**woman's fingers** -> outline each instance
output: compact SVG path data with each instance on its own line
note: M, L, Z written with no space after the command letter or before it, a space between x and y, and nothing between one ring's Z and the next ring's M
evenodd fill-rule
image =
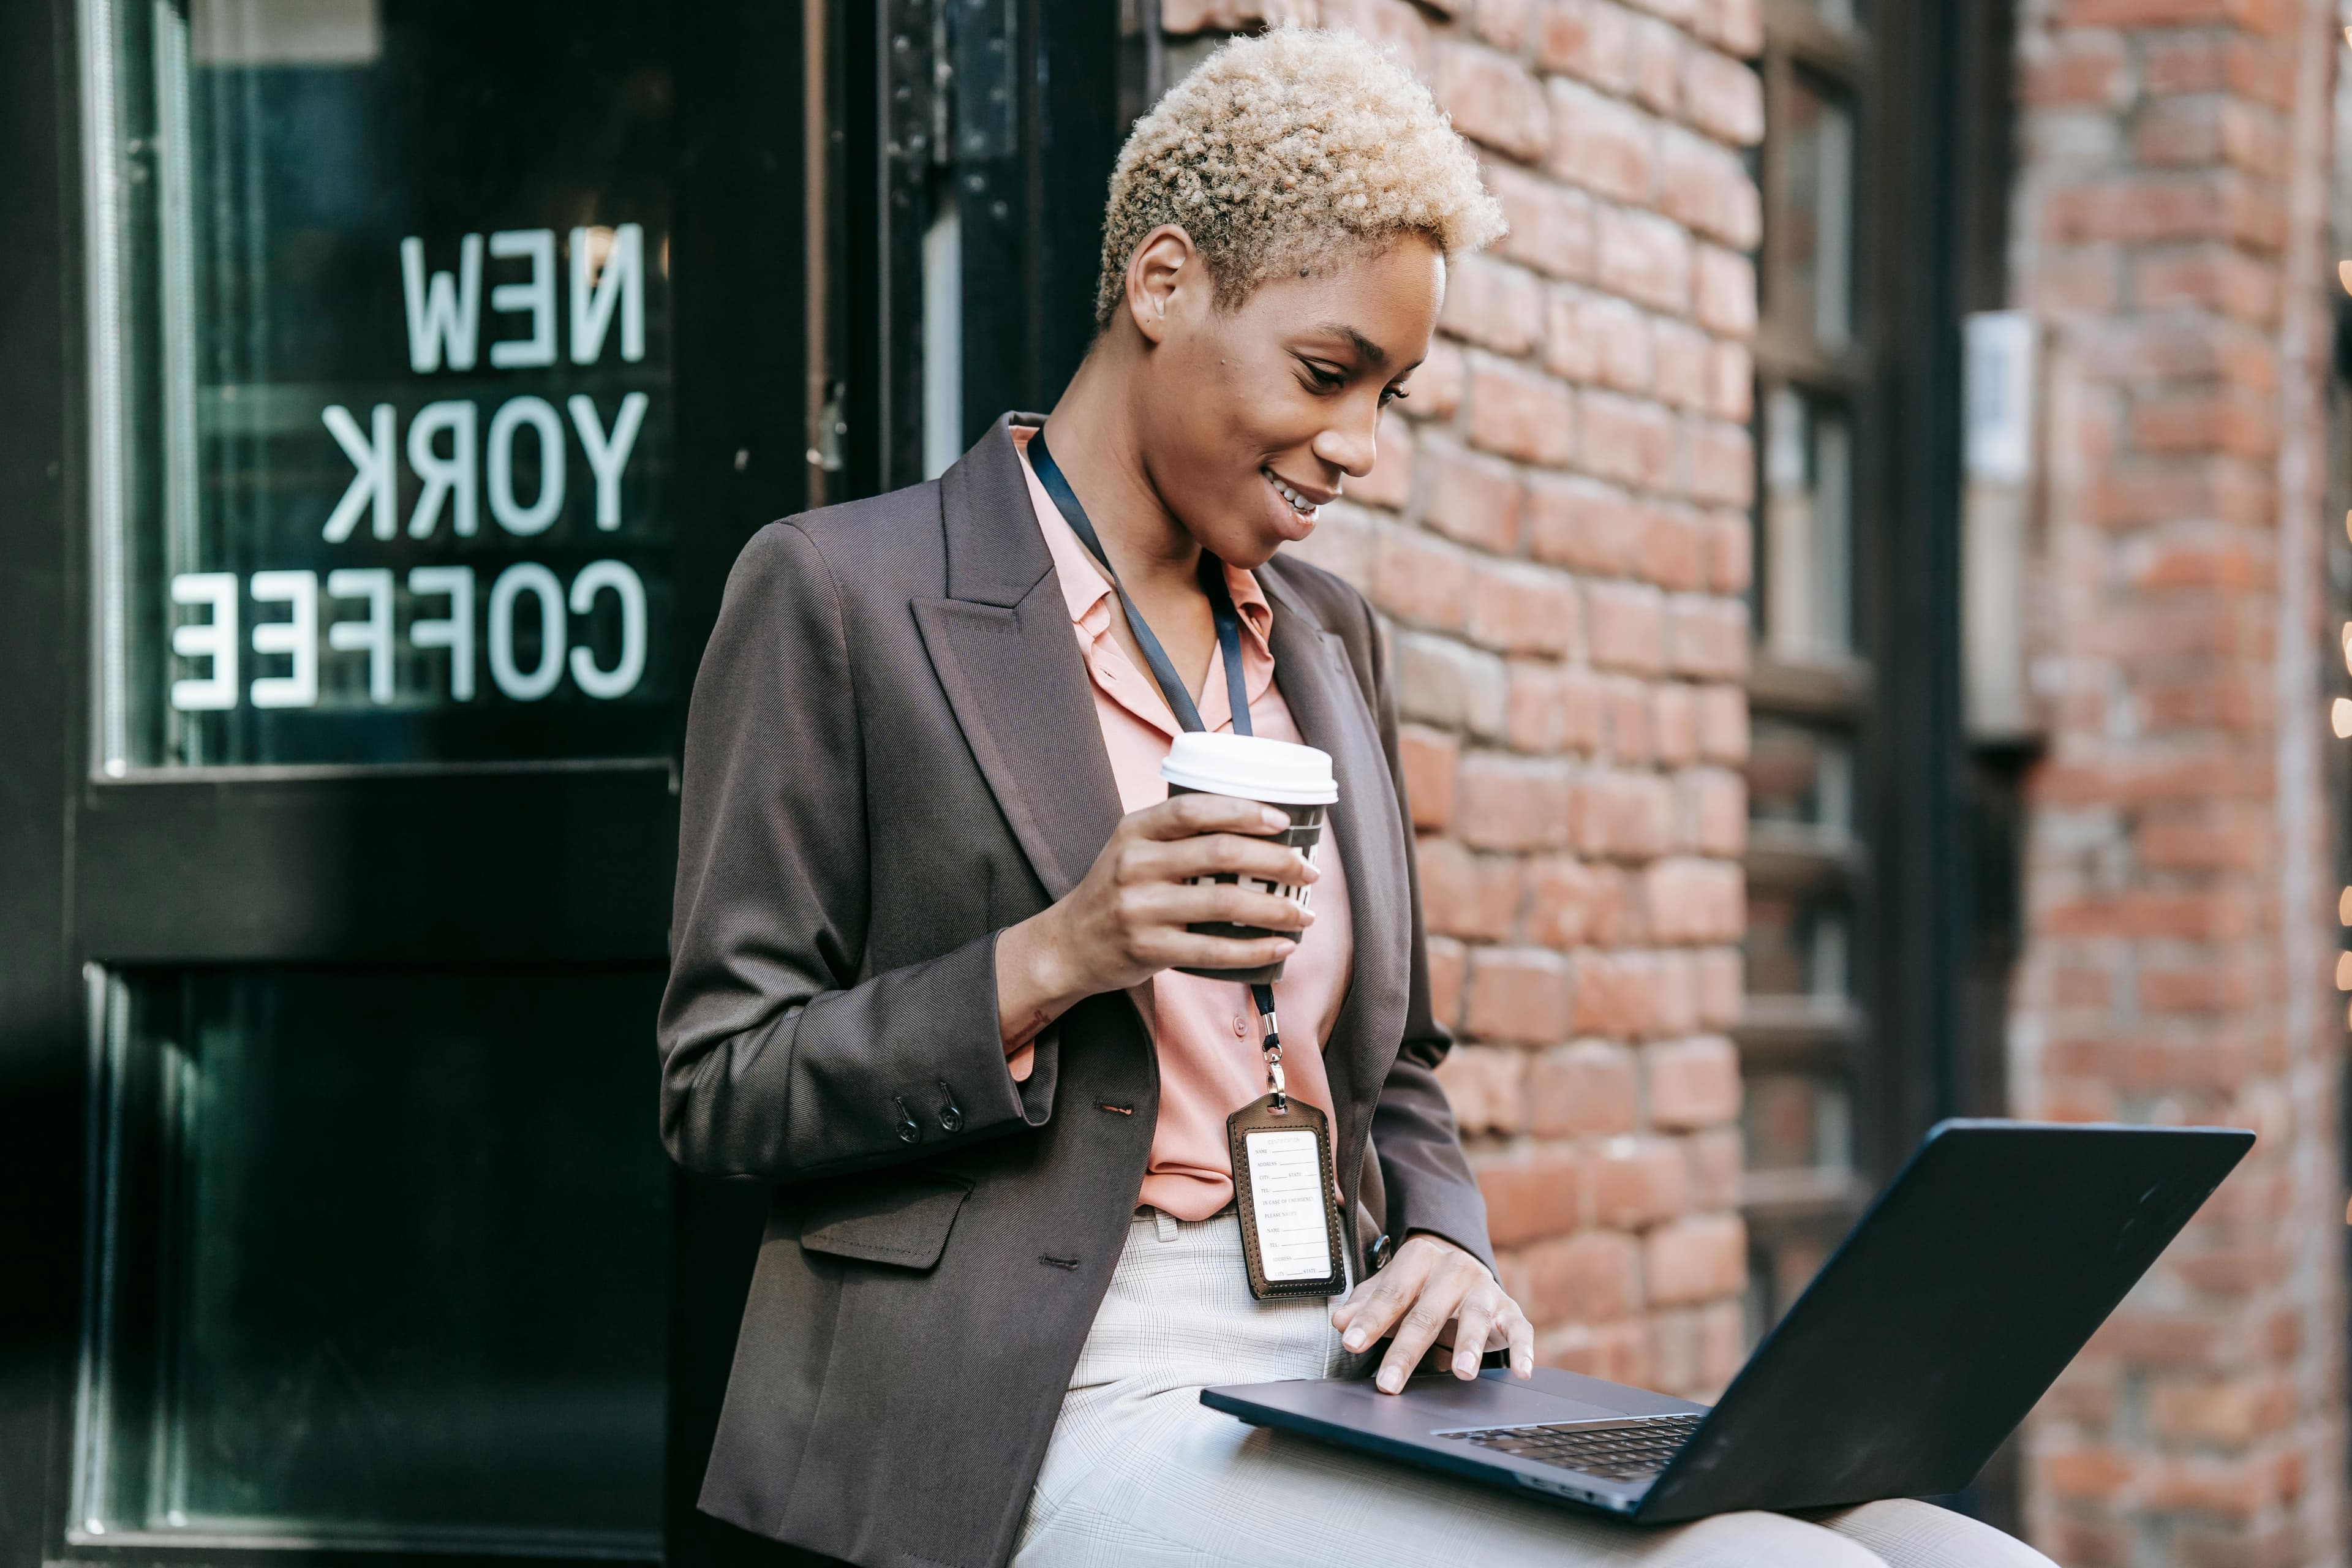
M1130 849L1126 868L1136 879L1181 880L1218 874L1236 875L1288 885L1311 885L1320 875L1298 851L1278 842L1230 833L1213 833L1173 841L1140 841Z
M1514 1376L1522 1381L1531 1380L1533 1368L1533 1333L1531 1322L1514 1300L1506 1317L1510 1367Z
M1283 832L1291 826L1287 813L1256 802L1202 794L1176 795L1161 804L1133 813L1128 819L1139 837L1156 840L1175 840L1206 834L1227 833L1259 836Z
M1465 1255L1457 1255L1469 1268L1462 1268L1451 1258L1433 1266L1396 1324L1390 1349L1384 1356L1375 1381L1381 1392L1400 1393L1411 1373L1447 1324L1452 1321L1476 1279L1484 1277L1484 1269Z
M1314 915L1289 899L1236 883L1186 884L1155 883L1129 889L1120 901L1130 926L1181 928L1198 922L1211 921L1255 926L1284 932L1299 932L1314 922Z
M1459 1308L1453 1340L1452 1371L1458 1379L1475 1379L1505 1299L1498 1289L1489 1286L1468 1290Z

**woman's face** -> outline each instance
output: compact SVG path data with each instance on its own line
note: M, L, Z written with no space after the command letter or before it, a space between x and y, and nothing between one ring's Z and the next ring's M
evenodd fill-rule
M1373 468L1377 422L1427 353L1446 281L1443 253L1418 235L1349 248L1261 284L1238 309L1220 310L1199 255L1178 235L1179 263L1155 275L1150 265L1163 229L1139 246L1129 302L1151 345L1141 383L1140 437L1147 472L1161 500L1202 546L1230 564L1253 569L1314 530L1317 510Z

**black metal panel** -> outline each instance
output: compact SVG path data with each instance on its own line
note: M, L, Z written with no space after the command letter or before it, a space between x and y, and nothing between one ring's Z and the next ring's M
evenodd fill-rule
M80 954L106 964L255 961L664 961L677 830L667 764L404 776L358 774L275 782L199 779L106 784L89 790L74 857L74 893Z

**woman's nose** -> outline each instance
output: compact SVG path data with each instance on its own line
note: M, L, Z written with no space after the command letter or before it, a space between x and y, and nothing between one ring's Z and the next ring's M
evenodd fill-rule
M1376 437L1379 410L1376 405L1368 416L1348 418L1344 423L1325 429L1316 439L1313 449L1318 458L1342 469L1349 477L1360 479L1370 471L1378 456Z

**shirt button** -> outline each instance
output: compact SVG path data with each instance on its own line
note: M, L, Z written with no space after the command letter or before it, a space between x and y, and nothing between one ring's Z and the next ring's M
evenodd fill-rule
M1246 1038L1246 1025L1245 1018L1241 1015L1236 1014L1234 1018L1233 1023L1234 1031L1236 1038Z

